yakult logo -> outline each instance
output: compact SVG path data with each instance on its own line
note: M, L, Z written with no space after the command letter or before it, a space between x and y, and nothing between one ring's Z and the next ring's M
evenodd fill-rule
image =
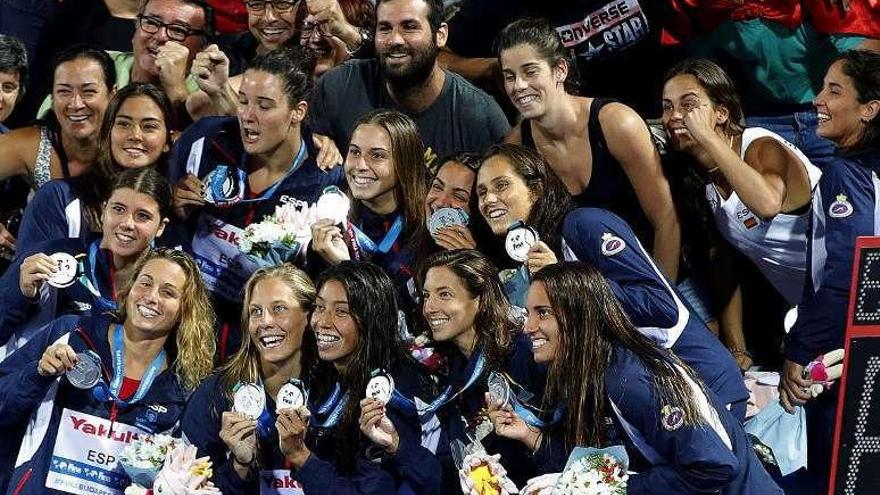
M139 434L129 431L114 431L102 424L94 424L85 419L83 419L71 414L70 418L74 429L87 435L92 435L109 439L127 444L139 438Z
M267 488L278 489L291 489L302 488L302 485L288 475L280 476L275 476L270 473L262 476L263 481Z

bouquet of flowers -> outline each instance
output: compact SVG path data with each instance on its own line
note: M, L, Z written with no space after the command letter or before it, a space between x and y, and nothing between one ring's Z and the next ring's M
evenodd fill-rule
M131 479L133 484L145 487L152 487L154 480L163 466L168 453L175 445L179 444L180 440L167 435L158 434L156 435L142 436L125 447L120 458L120 464L126 473Z
M627 473L628 457L623 446L615 446L604 449L588 448L575 448L570 456L567 464L557 482L553 493L562 494L591 495L626 495L628 475Z
M274 214L266 216L261 222L252 224L246 227L238 248L260 266L270 266L292 261L296 258L311 239L311 226L316 220L314 207L304 207L298 208L294 205L289 203L281 206L277 206Z
M211 463L208 457L196 458L196 447L175 441L162 462L163 466L150 484L145 486L133 485L125 489L125 495L223 495L210 480L213 474Z

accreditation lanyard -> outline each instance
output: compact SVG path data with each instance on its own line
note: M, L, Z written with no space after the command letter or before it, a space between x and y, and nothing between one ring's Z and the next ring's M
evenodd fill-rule
M112 340L114 348L112 354L114 374L109 387L102 379L93 390L95 397L102 402L111 401L123 407L133 404L143 399L148 392L154 381L161 371L166 361L166 354L164 349L158 353L143 376L133 397L127 401L119 398L125 374L125 355L123 333L123 325L117 324L113 333Z
M349 399L349 393L342 394L340 384L336 383L328 399L326 400L312 412L317 416L326 416L325 419L315 426L322 428L328 429L334 427L338 422Z
M100 245L100 240L96 240L89 246L88 253L88 275L85 269L80 270L80 275L77 281L86 288L95 298L95 303L100 313L108 311L114 311L118 308L115 300L114 273L113 260L109 260L111 296L109 298L102 295L98 288L96 273L97 257Z
M361 251L365 251L367 255L372 255L378 253L386 254L390 251L402 232L404 224L403 215L398 215L388 231L378 245L368 236L350 221L347 222L347 230L355 260L362 259Z
M236 168L234 172L236 176L234 180L237 181L239 194L233 198L223 199L227 197L224 191L224 185L228 177L228 166L219 164L211 175L209 184L211 191L214 204L219 207L226 207L238 204L243 204L263 201L272 197L283 182L297 170L298 170L304 161L306 154L306 146L304 140L301 139L299 150L291 165L282 177L273 184L260 195L255 198L243 199L243 193L246 188L247 174L242 168Z

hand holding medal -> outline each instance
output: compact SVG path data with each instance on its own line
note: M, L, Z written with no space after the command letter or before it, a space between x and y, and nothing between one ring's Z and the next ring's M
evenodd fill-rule
M77 354L71 346L63 343L59 343L48 347L44 352L37 366L37 371L42 377L59 376L72 370L76 367L78 358Z
M304 442L308 431L310 415L308 409L304 406L295 409L291 408L284 408L279 411L275 426L277 428L279 445L280 450L291 463L294 469L299 469L304 465L310 455L310 451Z
M32 298L36 297L42 284L46 281L50 285L57 288L64 288L74 284L79 271L79 264L75 257L63 252L59 252L51 255L47 255L43 253L37 253L24 259L20 267L19 284L21 292L25 297Z
M399 445L399 437L394 425L387 416L385 407L390 401L394 391L394 381L391 375L381 371L376 371L368 383L365 392L365 398L360 401L361 412L359 423L361 431L372 441L384 449L388 454L395 454Z

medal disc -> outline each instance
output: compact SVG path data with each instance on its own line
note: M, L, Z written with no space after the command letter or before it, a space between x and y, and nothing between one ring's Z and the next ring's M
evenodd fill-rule
M58 288L65 288L73 284L76 278L78 270L78 263L75 257L67 253L61 252L57 252L49 256L55 264L57 269L48 280L49 285Z
M77 355L77 361L73 368L65 373L68 381L75 387L81 389L90 389L96 385L100 379L101 374L100 365L93 356L86 352L79 352Z
M467 226L469 219L467 212L458 208L445 207L439 209L432 214L428 221L428 229L432 237L436 236L437 232L441 229L448 226L457 225Z
M376 399L386 404L390 401L394 388L394 383L393 379L389 374L381 373L372 377L368 383L366 389L366 397Z
M493 372L489 375L488 382L488 393L491 400L495 402L500 402L501 406L503 407L508 405L510 397L510 385L506 377L499 373Z
M514 260L520 262L525 262L528 257L528 252L534 244L538 242L539 238L537 232L532 228L519 221L509 228L505 241L505 246L507 254Z
M346 222L350 208L350 200L338 187L333 186L326 187L316 203L315 214L317 220L326 219L330 219L336 224L341 224Z
M299 380L292 380L282 386L277 395L276 400L276 412L282 409L297 409L306 405L306 391L302 384Z
M255 420L261 416L265 407L265 395L261 386L251 383L239 383L234 390L233 399L233 412L237 412Z

